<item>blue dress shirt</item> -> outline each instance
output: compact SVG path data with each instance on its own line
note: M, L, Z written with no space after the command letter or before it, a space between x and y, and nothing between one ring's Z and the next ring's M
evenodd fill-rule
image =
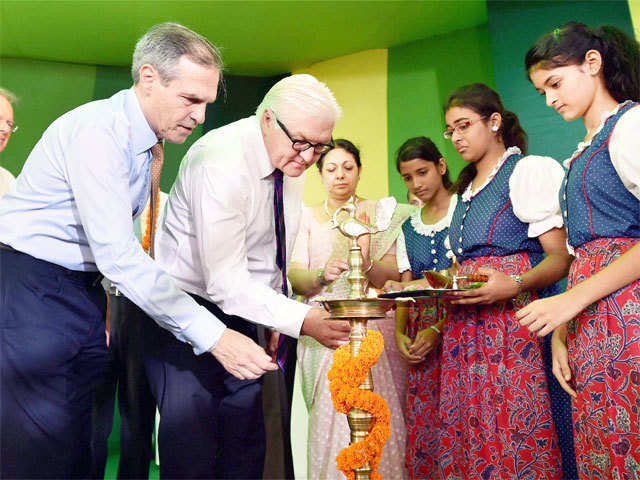
M125 295L180 340L192 344L197 355L214 347L225 329L224 324L177 287L172 278L145 253L134 233L133 220L142 212L149 195L150 185L151 147L159 141L143 114L133 88L118 93L110 98L85 104L63 115L49 126L28 157L12 191L0 200L0 241L34 257L77 271L100 271Z

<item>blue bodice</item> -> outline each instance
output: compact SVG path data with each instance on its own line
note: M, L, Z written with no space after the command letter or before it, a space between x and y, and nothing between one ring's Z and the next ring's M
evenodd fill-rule
M412 225L412 218L410 217L402 224L402 230L404 235L406 250L414 279L423 278L422 272L425 270L440 270L449 268L451 265L451 259L446 256L447 250L444 245L445 240L448 236L449 228L446 227L438 231L434 231L428 234L418 233ZM419 211L416 215L420 215Z
M538 262L542 255L543 249L537 238L528 238L528 224L521 221L514 213L509 194L509 180L518 161L523 157L519 154L513 154L506 159L496 174L486 186L477 194L467 201L460 197L450 225L449 234L451 248L460 263L465 260L485 256L503 256L525 251L529 253L533 264Z
M598 238L619 237L640 237L640 208L638 200L624 185L612 163L609 150L609 141L616 124L623 114L633 108L638 108L638 103L630 103L623 106L618 112L607 119L602 129L594 136L590 145L572 160L566 173L560 193L560 203L568 235L568 242L574 248Z

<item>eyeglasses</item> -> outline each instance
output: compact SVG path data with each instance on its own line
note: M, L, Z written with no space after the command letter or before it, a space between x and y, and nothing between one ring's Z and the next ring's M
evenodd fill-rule
M4 120L0 120L0 127L3 123L6 124L9 129L12 133L15 133L19 128L20 127L11 121Z
M469 127L475 123L486 118L486 116L482 116L474 120L466 120L461 122L454 126L454 128L445 130L443 133L443 137L446 139L451 139L454 133L456 132L460 135L464 135Z
M306 140L294 139L283 124L276 118L277 123L291 141L293 149L300 152L308 150L309 148L313 148L316 154L321 154L325 153L334 147L333 139L329 144L321 144L323 143L314 144Z

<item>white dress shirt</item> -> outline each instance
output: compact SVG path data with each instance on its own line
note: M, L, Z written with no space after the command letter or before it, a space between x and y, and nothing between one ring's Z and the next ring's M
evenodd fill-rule
M274 185L273 166L266 150L257 117L249 117L210 132L201 138L190 148L182 162L176 182L171 190L157 252L157 260L174 278L180 287L218 305L226 314L239 316L297 338L304 319L310 307L286 297L281 293L282 278L280 269L276 265L276 242L273 206ZM304 176L293 178L284 175L284 205L288 264L300 222Z
M77 271L100 271L126 296L162 326L172 332L179 340L191 343L197 355L215 346L225 327L223 323L176 286L172 279L144 251L134 233L133 219L140 215L149 197L151 154L150 149L158 140L143 114L133 88L121 91L110 98L85 104L63 115L49 126L30 154L12 190L0 200L0 241L34 257Z
M9 191L15 182L15 179L11 173L7 170L0 166L0 199L4 195L9 192Z

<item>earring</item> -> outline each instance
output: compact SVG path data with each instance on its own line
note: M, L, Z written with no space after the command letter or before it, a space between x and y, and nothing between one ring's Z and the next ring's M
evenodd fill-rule
M496 132L500 129L499 128L497 125L493 125L495 126L492 126L491 130L494 132Z

